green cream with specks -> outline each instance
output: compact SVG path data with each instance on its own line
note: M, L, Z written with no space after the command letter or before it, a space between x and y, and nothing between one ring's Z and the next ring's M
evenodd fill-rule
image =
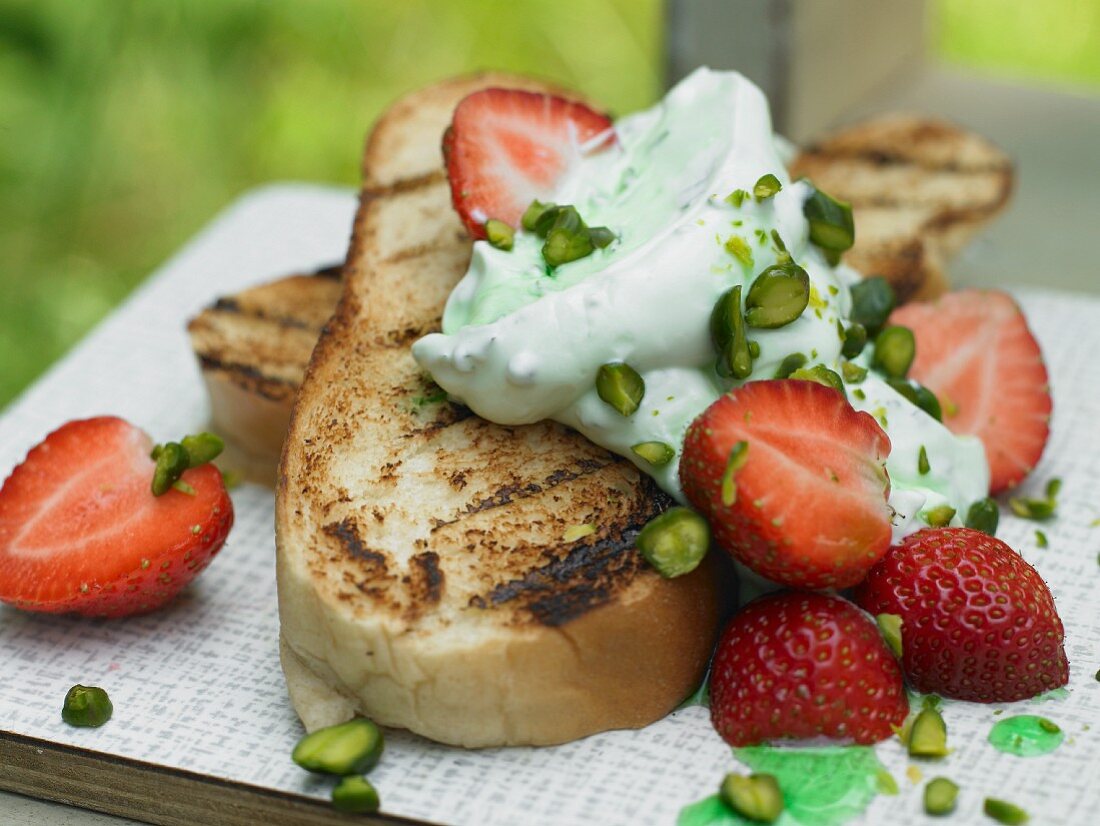
M450 395L486 419L510 426L554 418L633 462L679 501L678 458L688 424L718 397L741 382L717 376L708 316L721 294L739 283L746 293L756 276L779 258L773 229L812 282L810 304L796 321L776 329L746 329L760 349L748 380L772 378L786 355L804 353L808 367L820 363L838 370L841 344L838 328L850 311L850 286L859 276L845 266L831 267L810 240L801 206L812 190L804 182L791 182L777 151L766 102L760 90L739 74L698 69L654 107L616 122L616 146L587 154L582 146L551 200L575 206L588 226L608 226L617 240L585 258L549 269L541 256L541 237L517 230L511 252L476 241L468 271L447 301L442 332L424 337L413 346L414 357ZM871 374L861 385L863 400L847 388L852 405L877 417L894 445L888 463L897 537L921 527L919 514L945 504L957 509L957 525L971 503L988 493L988 468L979 441L955 436ZM639 410L626 418L600 399L594 385L599 366L611 362L626 362L643 376L646 388ZM758 203L751 195L737 205L726 196L740 188L750 193L758 178L770 172L781 181L781 192ZM631 451L631 445L653 441L668 443L678 456L663 467L653 467ZM920 447L926 449L930 471L918 473Z

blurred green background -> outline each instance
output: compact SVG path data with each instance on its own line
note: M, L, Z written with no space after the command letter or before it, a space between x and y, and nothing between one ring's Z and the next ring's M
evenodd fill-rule
M156 0L0 0L0 407L70 346L142 279L236 195L264 181L295 179L355 185L363 134L382 107L403 91L452 73L490 67L539 74L582 89L618 113L650 103L660 92L663 44L661 0L310 0ZM1100 87L1100 4L1095 0L935 0L934 48L947 59L995 72Z

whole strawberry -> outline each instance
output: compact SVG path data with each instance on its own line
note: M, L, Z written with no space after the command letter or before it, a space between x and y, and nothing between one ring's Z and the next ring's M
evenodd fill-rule
M719 398L691 424L686 435L679 473L686 498L709 520L717 544L750 569L779 583L802 588L840 588L855 585L888 549L891 538L891 512L888 505L889 480L884 465L890 450L890 440L870 414L855 411L838 391L812 381L774 380L750 382Z
M853 594L856 602L871 614L890 613L902 617L903 668L911 685L918 691L978 702L1008 702L1029 698L1068 682L1068 664L1063 646L1064 630L1048 587L1037 572L1004 542L967 527L922 530L891 549Z
M808 592L789 591L758 598L735 615L725 629L717 647L709 685L712 722L719 734L732 746L744 746L777 739L827 737L867 744L888 738L908 714L908 703L899 666L884 642L874 621L845 599L834 596Z

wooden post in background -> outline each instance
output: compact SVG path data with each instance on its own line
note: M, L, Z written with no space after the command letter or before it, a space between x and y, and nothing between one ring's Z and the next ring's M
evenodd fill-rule
M737 69L759 85L769 97L776 130L796 141L805 140L824 129L871 94L881 95L886 87L919 69L924 59L926 0L667 0L667 80L670 85L701 64L717 69Z

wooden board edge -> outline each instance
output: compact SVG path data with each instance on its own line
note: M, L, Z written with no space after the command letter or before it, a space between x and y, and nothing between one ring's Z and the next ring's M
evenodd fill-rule
M0 729L0 789L11 792L165 826L255 826L258 822L270 826L346 826L351 822L376 826L431 826L428 822L379 813L371 816L343 814L334 810L326 801L124 757L64 745Z

